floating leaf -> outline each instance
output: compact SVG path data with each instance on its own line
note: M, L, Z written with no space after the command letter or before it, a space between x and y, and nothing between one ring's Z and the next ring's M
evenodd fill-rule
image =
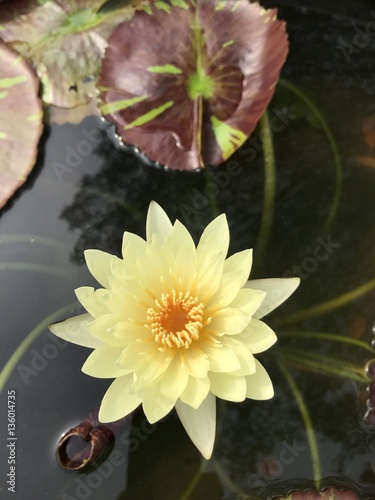
M286 497L274 497L275 500L359 500L356 494L347 490L343 491L332 488L329 488L318 494L311 490L307 491L296 491L292 493Z
M0 172L0 209L4 206L6 202L19 186L23 184L26 179L36 160L37 152L37 146L42 130L42 104L38 96L39 82L35 74L26 62L16 53L0 41L0 151L1 155Z
M28 0L13 0L0 5L0 37L33 63L43 83L43 99L48 103L65 108L86 104L96 95L96 77L106 45L106 40L116 25L133 15L135 9L131 5L118 9L97 13L104 0Z
M100 116L100 112L97 106L96 99L92 99L89 103L71 108L65 108L53 106L49 107L49 116L48 118L49 124L55 124L62 125L66 123L73 124L78 124L82 122L87 116Z
M276 20L276 9L266 10L256 3L250 3L246 0L170 0L170 3L158 1L146 10L137 12L132 20L119 25L110 37L99 82L101 93L103 114L117 123L117 131L126 143L135 144L151 158L174 169L189 170L209 164L217 165L229 157L248 137L271 99L288 47L284 23Z

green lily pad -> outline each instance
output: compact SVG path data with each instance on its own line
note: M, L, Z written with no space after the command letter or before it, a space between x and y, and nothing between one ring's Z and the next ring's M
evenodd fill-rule
M117 24L131 17L134 13L134 9L131 5L97 13L105 0L13 0L0 5L0 37L32 63L43 83L43 101L62 108L69 108L86 104L96 97L96 78L107 43L107 38Z
M39 81L32 69L17 53L7 47L4 43L0 42L0 153L1 157L0 168L0 208L2 208L10 197L24 182L35 163L37 154L37 145L42 132L42 103L38 96L39 88Z
M168 3L159 0L146 10L137 12L132 20L119 25L111 35L103 62L99 85L103 115L117 124L117 133L126 143L135 144L152 159L174 169L191 170L209 164L217 165L229 157L246 139L253 130L271 98L288 50L288 44L284 23L276 19L276 9L266 10L256 3L250 3L246 0L172 0Z

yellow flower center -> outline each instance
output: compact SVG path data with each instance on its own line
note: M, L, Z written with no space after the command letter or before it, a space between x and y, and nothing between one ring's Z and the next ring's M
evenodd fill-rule
M204 307L197 297L192 297L189 292L183 293L178 293L173 289L171 294L162 294L160 301L155 299L156 308L148 308L147 313L148 324L154 336L155 340L163 345L161 349L164 350L168 347L172 348L175 347L188 349L191 343L199 338L199 333L203 325L203 313Z

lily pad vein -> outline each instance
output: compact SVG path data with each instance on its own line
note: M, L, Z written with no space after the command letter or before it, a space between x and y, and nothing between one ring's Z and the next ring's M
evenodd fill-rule
M141 126L153 120L167 109L174 105L174 101L168 101L168 102L162 105L157 108L153 109L146 113L140 116L135 120L124 127L125 131L126 130L139 126Z

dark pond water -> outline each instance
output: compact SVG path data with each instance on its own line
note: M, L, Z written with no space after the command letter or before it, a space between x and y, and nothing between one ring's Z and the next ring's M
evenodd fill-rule
M0 214L1 350L2 377L1 412L6 415L7 391L16 391L16 422L17 499L41 499L144 500L273 498L295 489L315 488L317 475L321 476L321 486L354 491L361 500L375 498L375 426L363 418L369 411L369 381L364 380L365 364L375 356L371 349L375 319L375 196L374 147L363 126L375 112L375 9L368 3L338 3L337 9L317 2L314 9L298 7L285 0L279 2L281 17L287 20L292 50L269 110L276 160L276 177L265 168L259 129L224 165L194 173L167 172L150 164L131 148L118 146L111 126L91 116L78 125L52 125L46 130L38 165L28 182ZM46 328L49 323L82 312L72 291L80 285L96 285L83 264L83 249L98 248L118 254L123 230L143 235L147 208L151 199L158 201L173 219L179 218L197 238L206 224L219 213L226 212L232 235L230 253L251 247L255 248L254 277L301 276L301 288L267 320L278 334L279 343L261 357L275 384L275 398L265 402L219 405L217 438L213 459L204 465L173 412L159 424L149 427L141 411L112 427L116 439L106 461L80 473L61 469L56 459L56 446L61 434L85 419L94 419L108 382L88 377L79 371L89 351L55 340ZM5 480L9 452L6 421L1 419L1 492L11 499ZM263 190L274 177L276 182L274 201L265 210ZM356 36L365 31L371 32L362 44Z

